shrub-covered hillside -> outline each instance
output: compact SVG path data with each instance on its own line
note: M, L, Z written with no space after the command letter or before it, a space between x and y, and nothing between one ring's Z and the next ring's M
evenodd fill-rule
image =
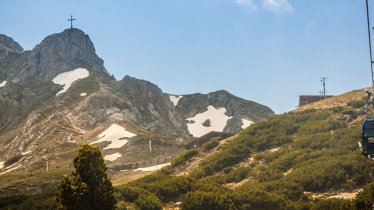
M341 106L332 106L321 109L314 109L300 110L280 115L276 115L268 119L256 123L228 141L224 142L209 142L197 149L188 151L175 160L169 168L165 168L159 172L122 186L118 188L119 199L130 205L138 206L147 202L155 207L167 204L181 202L182 209L352 209L364 209L363 205L369 206L372 186L368 186L354 201L345 201L341 199L325 199L330 195L335 195L341 192L350 192L361 189L374 180L374 161L368 160L361 155L357 143L360 139L360 124L365 114L364 109L364 103L361 96L358 100L347 99ZM187 175L180 176L179 169L189 168ZM355 95L362 93L356 91Z

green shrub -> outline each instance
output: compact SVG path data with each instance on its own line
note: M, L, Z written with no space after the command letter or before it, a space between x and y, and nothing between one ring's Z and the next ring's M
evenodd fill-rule
M190 178L182 177L170 177L166 179L164 179L159 181L145 186L146 189L153 193L160 199L164 202L166 202L178 199L181 195L186 193L191 190L192 181Z
M171 176L166 175L161 169L160 171L156 171L156 172L149 175L143 177L139 179L129 183L128 186L137 187L142 187L142 186L147 184L157 182L168 178Z
M0 198L0 209L29 210L38 210L57 209L57 207L54 198L54 192L49 190L48 188L44 193L40 193L31 195L14 195L3 197Z
M159 199L155 196L151 194L141 194L135 202L135 205L142 210L161 210L162 208L162 204Z
M250 171L250 169L245 167L239 167L234 169L229 172L228 173L225 177L225 181L226 183L233 182L239 182L243 180L248 177L248 175Z
M256 190L252 189L253 190L237 191L235 192L236 196L237 204L239 207L239 209L263 210L271 209L275 209L279 210L283 209L287 209L287 203L285 199L281 196L273 193L268 193L264 191L260 190Z
M199 209L210 210L214 210L239 209L234 205L236 205L235 196L231 193L226 193L210 192L196 191L194 192L190 192L186 194L186 195L182 197L182 204L181 206L183 210L192 210Z
M374 183L373 183L364 187L363 191L359 192L356 197L354 201L354 206L357 208L355 209L366 210L370 210L373 208L374 202Z
M362 100L353 100L349 102L348 101L347 105L352 107L353 108L360 108L365 106L366 105L366 101Z
M341 113L343 111L343 107L339 106L333 106L335 107L331 107L330 110L335 113Z
M124 201L121 201L117 202L116 206L116 210L127 210L128 208L128 204Z
M135 187L131 187L123 185L116 188L118 200L122 201L121 208L127 205L126 204L122 202L128 202L133 203L138 207L141 209L147 209L151 210L156 209L162 209L162 205L160 200L153 194L146 190L142 188ZM118 206L117 204L117 208L119 208Z
M202 150L205 152L206 152L214 148L219 145L219 141L215 140L211 140L213 141L210 141L206 143L202 146Z
M19 195L15 194L17 195L12 195L4 197L0 197L0 209L2 209L8 206L13 205L19 205L27 199L26 195Z
M312 206L311 210L349 210L354 209L351 202L348 200L340 199L336 198L332 198L332 199L321 200L316 203L316 204Z
M196 149L191 149L193 150L188 150L183 153L173 160L171 164L171 167L175 167L181 165L193 157L198 154L198 150Z
M135 202L141 194L150 194L150 192L149 192L144 189L135 187L121 186L117 188L117 192L118 192L119 199L129 202Z
M350 117L356 118L357 118L357 117L359 113L357 111L350 109L343 111L342 114L352 116Z
M271 192L276 194L285 196L288 199L293 201L297 201L305 198L303 188L298 184L292 182L281 180L276 180L278 181L273 181L261 184L259 187L260 188L267 192ZM245 186L248 188L251 186Z

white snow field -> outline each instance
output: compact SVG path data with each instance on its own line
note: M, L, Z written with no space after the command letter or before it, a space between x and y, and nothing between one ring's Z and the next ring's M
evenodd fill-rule
M282 147L277 147L277 148L270 149L270 150L268 151L272 153L277 151Z
M109 155L104 156L104 160L109 161L113 161L121 157L122 155L121 154L117 152L118 153L116 153Z
M25 155L30 154L32 151L30 149L29 151L23 152L20 154Z
M128 140L123 138L130 138L135 136L137 135L128 131L124 128L123 127L116 124L112 124L110 127L97 136L98 140L91 143L89 144L96 144L102 142L111 142L108 146L104 148L104 150L109 149L117 148L121 148L123 146L127 143L128 143Z
M4 166L4 162L6 161L1 161L0 164L0 168L1 170Z
M135 169L134 172L137 171L149 172L158 170L162 168L171 164L172 163L164 163L166 164L162 164L148 167L140 168Z
M183 96L169 95L170 101L175 105L173 106L177 106L177 105L179 101L179 100L183 98Z
M83 97L87 95L87 93L81 93L81 94L79 95Z
M17 169L21 167L23 165L17 165L19 166L11 167L10 166L5 169L9 169L5 171L0 173L0 175L5 174L12 171Z
M7 81L4 81L0 83L0 87L4 87L6 85Z
M195 137L200 137L213 131L222 132L227 123L228 120L232 118L226 115L226 108L218 108L218 109L210 105L207 108L208 110L202 113L200 113L191 118L185 119L190 122L187 123L187 124L189 132ZM208 118L210 121L210 127L206 127L202 125Z
M89 76L89 72L87 69L83 68L77 68L77 69L70 71L62 73L56 76L52 81L56 84L62 85L63 86L63 90L59 91L56 95L56 96L60 94L64 93L68 90L72 83L80 79L81 79L85 78Z
M247 128L249 126L255 122L249 120L243 119L242 120L243 125L240 127L243 129Z

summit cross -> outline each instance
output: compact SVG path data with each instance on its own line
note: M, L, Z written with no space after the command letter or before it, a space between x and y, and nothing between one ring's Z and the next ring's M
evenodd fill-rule
M72 14L70 18L70 19L67 20L70 21L71 25L71 29L73 29L73 21L77 19L73 19Z

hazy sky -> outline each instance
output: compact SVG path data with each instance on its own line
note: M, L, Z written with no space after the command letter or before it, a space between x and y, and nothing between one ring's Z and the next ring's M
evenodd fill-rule
M327 94L338 94L370 85L370 78L365 7L365 0L109 0L101 1L87 0L83 1L71 0L60 1L54 0L1 0L0 5L0 33L10 36L28 50L32 48L48 35L62 31L70 26L67 20L71 14L77 19L73 25L88 33L95 46L97 53L104 61L105 68L119 80L128 75L153 82L165 92L175 94L206 93L221 89L224 89L240 97L258 102L268 106L279 114L294 109L298 102L298 96L302 94L318 94L321 89L319 77L327 76ZM374 16L374 1L371 1L372 8L371 12Z

